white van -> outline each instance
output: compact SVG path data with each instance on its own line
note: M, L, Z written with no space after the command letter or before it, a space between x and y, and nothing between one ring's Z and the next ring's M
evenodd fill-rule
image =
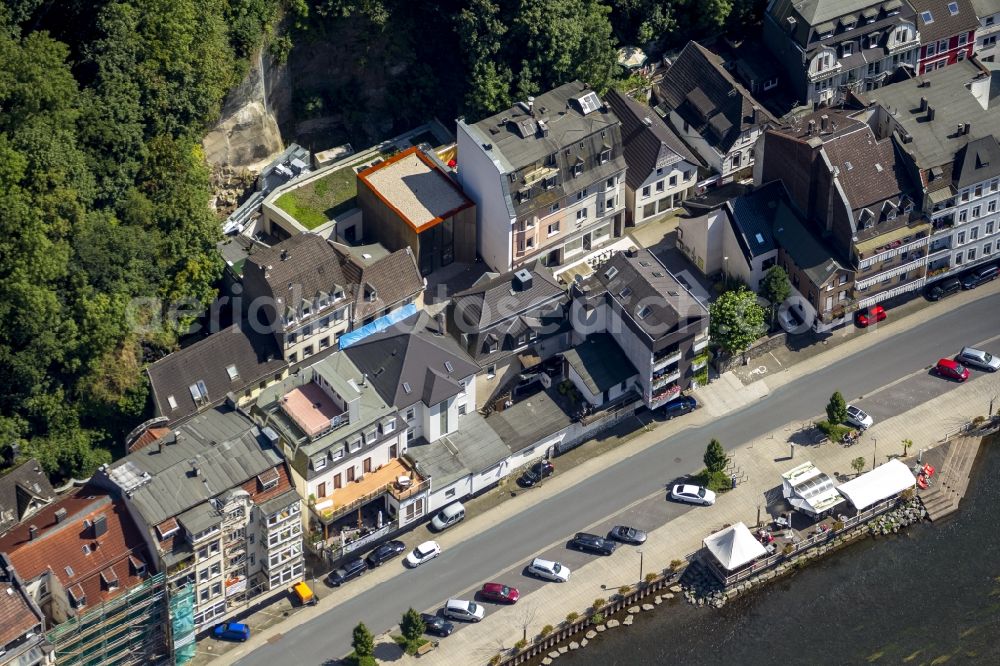
M436 531L441 531L456 524L465 518L465 510L463 505L459 502L455 502L441 510L432 520L432 526Z

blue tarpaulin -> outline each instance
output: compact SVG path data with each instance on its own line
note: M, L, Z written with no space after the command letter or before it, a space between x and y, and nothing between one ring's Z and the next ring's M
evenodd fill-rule
M411 303L400 308L358 329L342 335L339 339L339 348L342 350L373 334L377 333L417 313L416 305Z

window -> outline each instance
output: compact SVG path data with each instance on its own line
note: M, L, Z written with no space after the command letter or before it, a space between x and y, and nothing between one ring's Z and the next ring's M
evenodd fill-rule
M948 10L953 17L959 13L959 8L957 2L950 2L948 5Z
M978 238L978 233L979 229L978 227L974 227L969 230L969 236L970 240L977 240Z
M383 424L383 433L389 433L394 432L395 428L395 420L391 420Z
M968 259L970 262L976 259L976 249L971 247L968 251Z
M576 219L579 221L586 219L588 216L588 208L584 208L576 211Z
M607 179L606 184L606 189L610 189L614 188L615 182L614 177Z
M675 174L671 175L669 179L669 183L670 187L675 187L677 184L677 175Z
M178 404L174 396L175 395L169 395L168 398L168 403L170 407L171 411L177 408Z
M968 34L963 32L959 36L958 40L958 44L959 46L963 46L967 45L968 41Z
M851 41L846 43L842 44L842 56L849 56L853 55L854 49L854 45Z
M318 471L324 469L327 465L327 459L324 457L316 459L312 462L314 462L313 466L314 470Z
M578 176L582 175L584 168L582 163L578 163L573 166L572 173L574 177L578 177Z
M411 407L406 410L405 418L408 422L413 420L415 416L415 411L413 407Z
M288 359L289 363L296 363L298 359L297 358L297 353L293 353L289 355Z
M963 209L963 210L959 211L958 218L958 223L962 223L966 222L968 218L967 214L967 210Z
M556 180L555 176L551 176L543 179L543 185L545 189L552 189L556 184Z
M465 415L466 413L467 408L465 404L463 404L458 406L458 413L461 417L461 415Z
M608 162L611 158L611 149L604 149L600 154L600 163L602 164Z
M741 155L738 153L731 158L731 167L734 169L738 169L741 164Z
M642 190L642 197L646 197L650 196L651 191L651 187L649 186L644 186Z
M992 242L989 242L984 244L983 249L983 255L986 256L991 254L992 252Z
M549 237L559 233L560 225L559 220L548 225L547 232Z
M955 265L959 265L963 263L963 253L964 252L960 251L955 255Z
M957 244L961 244L965 243L966 239L966 233L964 232L960 232L957 236L956 242Z
M560 205L559 202L555 202L550 208L550 212L556 212L560 209Z
M981 206L976 205L972 209L972 218L975 219L981 216Z
M994 221L989 221L991 222L987 222L985 231L986 235L992 235L994 232Z
M932 43L925 47L925 57L930 57L936 55L936 45Z
M613 198L609 198L606 202L606 209L614 209L615 205L615 199Z
M493 379L496 375L496 368L495 364L492 364L487 367L486 371L487 375L487 379Z
M408 428L406 434L406 441L409 442L413 441L413 440L415 436L414 429L412 428Z
M656 202L645 205L643 208L643 212L642 219L647 218L655 214L656 210Z
M656 192L661 193L664 191L665 187L665 180L661 180L656 183Z
M933 16L931 11L923 11L920 15L922 21L926 24L930 24L934 22Z

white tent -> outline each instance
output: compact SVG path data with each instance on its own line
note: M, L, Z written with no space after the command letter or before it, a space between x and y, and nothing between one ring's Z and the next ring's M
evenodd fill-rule
M839 491L860 511L882 500L893 496L908 488L914 488L916 479L906 464L897 459L894 459L850 481L839 486Z
M782 480L783 497L795 508L811 516L816 516L831 509L844 501L831 478L810 462L806 462L783 474Z
M704 540L703 544L721 564L725 568L730 571L734 570L747 563L766 554L766 550L745 525L741 522L711 535Z

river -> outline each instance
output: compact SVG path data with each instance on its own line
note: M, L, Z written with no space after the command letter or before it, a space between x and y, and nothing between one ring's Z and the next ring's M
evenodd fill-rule
M1000 530L997 526L997 511L1000 506L1000 436L990 444L985 445L959 513L941 524L921 523L894 537L863 540L757 591L731 602L721 610L697 608L676 600L637 617L632 628L618 628L604 634L584 648L557 660L563 666L723 665L727 666L843 664L1000 664Z

